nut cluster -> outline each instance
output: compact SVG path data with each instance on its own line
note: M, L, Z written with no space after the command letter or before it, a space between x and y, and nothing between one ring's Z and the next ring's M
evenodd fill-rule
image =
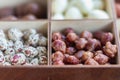
M45 10L44 6L37 4L39 3L33 2L31 3L24 4L14 7L16 8L9 7L5 7L0 9L0 20L35 20L41 18L46 18L47 17L46 13L47 15L46 8Z
M114 37L112 33L110 32L106 32L100 31L92 33L88 31L84 31L79 34L79 35L76 33L75 32L72 28L68 28L64 30L63 34L59 32L54 32L52 35L52 50L53 48L52 53L53 51L52 58L52 64L54 65L77 64L94 65L105 65L109 63L109 64L113 64L109 61L114 60L115 56L116 58L117 51L117 47L114 43Z
M25 65L29 66L34 65L43 65L47 64L47 38L40 33L38 33L35 29L31 29L23 31L23 32L16 28L12 28L7 31L7 35L6 36L4 32L1 28L0 31L0 65L8 66L13 65Z

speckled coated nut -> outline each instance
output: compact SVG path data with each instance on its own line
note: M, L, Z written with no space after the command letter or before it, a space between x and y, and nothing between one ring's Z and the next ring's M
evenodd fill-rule
M15 40L14 47L15 50L18 54L18 52L22 52L23 50L23 42L18 40L16 42Z
M55 51L60 51L64 53L66 52L66 45L64 41L60 40L55 40L52 44L52 46Z
M58 51L54 53L53 53L51 57L52 57L52 61L54 62L59 61L63 61L64 60L64 56L62 52Z
M85 51L83 54L81 59L83 60L81 61L85 61L90 58L94 58L92 57L94 56L92 52L88 51Z
M57 61L52 63L54 64L52 65L66 65L62 62L64 61Z
M38 43L40 47L41 46L47 46L47 38L44 36L40 36L39 39Z
M7 42L5 38L0 37L0 50L6 50L7 48Z
M66 62L70 64L79 64L80 62L80 60L74 56L70 56L66 57Z
M78 37L76 33L71 32L69 33L68 33L66 37L69 42L73 42L78 39Z
M86 46L86 49L90 51L94 51L96 49L100 49L101 48L101 44L99 40L95 39L88 39L88 42Z
M8 48L4 51L5 55L14 55L15 54L15 50L12 48Z
M77 50L73 47L70 47L66 48L66 53L71 55L75 53L76 51Z
M76 47L78 50L84 49L85 48L88 41L84 38L79 38L79 39L75 41Z
M35 65L39 65L39 62L38 58L35 58L31 60L30 64Z
M38 56L46 56L47 55L47 51L46 47L42 47L40 46L36 48L38 51Z
M3 64L5 62L5 58L2 51L0 51L0 64Z
M62 37L61 33L57 32L55 32L52 34L52 38L53 42L55 40L61 40L62 38Z
M27 15L22 17L21 20L36 20L37 19L35 15L31 14L29 14Z
M6 38L6 36L3 30L1 28L0 31L0 37L5 38Z
M99 64L103 64L102 65L107 63L109 59L109 57L105 55L104 55L102 51L96 51L95 54L94 60L96 60Z
M86 60L85 64L88 65L99 65L98 62L91 58L90 58Z
M81 59L83 55L85 52L86 51L81 50L74 54L75 56L76 57L79 59Z
M48 63L47 58L47 56L39 56L39 64L42 65L46 65Z
M103 48L104 53L109 57L113 58L113 56L114 58L117 52L117 46L112 44L111 42L107 42Z
M74 33L74 30L71 28L67 28L64 30L64 34L67 35L69 33Z
M31 34L28 39L28 43L29 45L36 46L38 44L39 38L39 34Z
M82 38L88 39L93 38L93 34L91 32L87 31L83 31L80 35L81 39Z
M8 16L7 16L0 19L1 20L6 21L10 21L8 20L14 21L18 20L17 17L16 17L12 15Z
M14 44L12 40L8 40L7 43L7 48L13 48L14 46Z

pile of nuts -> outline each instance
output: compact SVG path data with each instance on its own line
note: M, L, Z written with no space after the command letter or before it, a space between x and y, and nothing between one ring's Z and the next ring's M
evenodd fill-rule
M75 64L81 65L85 64L86 65L101 65L112 64L111 61L112 60L116 57L117 51L117 47L114 43L114 37L112 33L110 32L106 32L100 31L92 33L88 31L84 31L79 34L79 36L72 28L68 28L63 31L64 34L63 34L59 32L54 32L52 35L52 51L53 53L51 57L52 57L52 64L55 65L66 65L70 64L77 65Z
M14 7L16 8L9 7L1 8L0 11L0 20L35 20L41 18L46 18L47 16L47 12L45 11L47 11L43 6L38 4L39 3L33 2L31 3L24 4Z
M7 31L7 35L6 36L4 32L1 28L0 31L0 65L8 66L13 65L24 65L28 66L35 65L46 65L47 63L47 38L40 33L39 33L34 29L29 29L22 32L22 31L16 28L12 28Z
M106 10L105 9L105 0L52 0L52 19L61 19L59 20L68 19L84 19L82 18L91 19L109 19L109 16Z

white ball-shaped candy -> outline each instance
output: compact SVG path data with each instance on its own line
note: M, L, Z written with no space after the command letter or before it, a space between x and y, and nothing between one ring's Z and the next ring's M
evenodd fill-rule
M64 17L63 15L64 14L59 13L55 14L52 18L52 19L56 19L57 21L57 19L61 20L65 18Z
M65 18L68 19L82 19L83 17L80 11L77 7L72 7L68 9L65 14Z
M68 2L68 0L53 0L52 5L52 12L55 13L63 13L67 6Z
M88 14L94 7L93 1L91 0L78 0L78 1L77 5L83 14Z
M93 0L95 10L96 9L104 9L105 8L104 1L102 0Z
M93 19L109 19L109 17L108 13L104 12L106 11L100 10L95 10L91 11L88 15L88 18Z
M38 58L33 58L35 59L32 59L30 63L33 65L39 65L39 61Z

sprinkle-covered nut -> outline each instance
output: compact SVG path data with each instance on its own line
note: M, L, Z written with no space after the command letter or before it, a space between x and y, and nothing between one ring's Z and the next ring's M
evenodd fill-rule
M4 55L14 55L15 54L15 50L12 48L7 48L4 53L6 54Z
M85 64L88 65L99 65L98 62L91 58L90 58L86 60Z
M12 28L8 30L8 35L9 39L14 40L12 41L20 40L21 40L21 39L23 35L23 34L19 29L15 28Z
M39 64L42 65L46 65L47 63L47 57L45 56L39 56Z
M25 47L23 51L26 56L29 57L33 58L34 57L38 55L38 52L36 48L29 46L30 47Z
M4 31L1 29L0 30L0 37L5 38L6 38Z
M12 65L8 62L6 62L2 64L4 65L2 66L10 66Z
M11 63L14 65L21 65L25 64L26 60L26 56L22 53L17 53L19 54L16 54L10 57Z
M39 65L39 62L38 58L35 58L31 60L30 64L35 65Z
M39 46L47 46L47 38L43 36L40 36L39 41Z
M39 47L41 46L37 47L38 52L39 56L46 56L47 55L47 51L46 47Z
M0 64L3 64L5 62L5 58L2 51L0 51Z
M18 40L14 43L14 48L17 53L20 52L22 52L23 48L23 42Z
M53 62L59 61L63 61L64 60L64 56L62 52L58 51L54 53L53 53L51 57Z
M28 43L33 46L36 46L39 40L39 34L31 34L28 39Z
M5 38L1 38L0 36L0 50L6 50L7 48L7 40Z
M38 32L34 29L31 29L24 31L24 39L28 39L31 34L36 34Z

